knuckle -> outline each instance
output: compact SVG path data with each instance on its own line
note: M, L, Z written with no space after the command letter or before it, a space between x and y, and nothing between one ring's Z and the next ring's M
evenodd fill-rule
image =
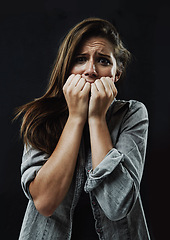
M99 100L101 97L102 99L102 97L100 93L96 93L95 98L97 100Z
M72 92L72 96L75 97L79 94L77 92L75 88Z
M108 81L112 81L111 78L112 77L106 77L107 82Z
M110 98L112 98L114 96L113 91L109 91L108 96Z
M84 77L83 79L82 77L80 80L81 81L84 83L85 81Z
M72 90L70 86L69 88L67 88L66 92L69 96L70 95L72 94Z
M118 91L115 87L113 95L116 96L118 93Z
M95 82L95 84L97 84L101 82L101 80L100 79L96 79Z
M87 97L85 94L81 93L79 95L79 99L85 101Z
M63 86L63 87L63 91L65 94L66 90L65 86Z
M106 79L106 77L102 77L101 80L103 83Z
M66 86L64 86L63 88L63 92L66 96L67 93L67 89L68 90Z
M92 91L91 96L94 100L97 96L99 94L97 93L93 93Z
M101 99L103 99L107 98L107 95L105 93L101 93L100 95Z

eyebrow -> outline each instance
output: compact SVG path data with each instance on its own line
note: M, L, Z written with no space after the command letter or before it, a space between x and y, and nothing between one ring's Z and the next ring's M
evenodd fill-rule
M106 54L100 53L97 54L104 57L112 58L111 57L111 56ZM76 54L76 56L85 56L89 54L86 53L80 53Z
M111 58L111 56L106 54L98 53L101 57L102 56L106 57Z

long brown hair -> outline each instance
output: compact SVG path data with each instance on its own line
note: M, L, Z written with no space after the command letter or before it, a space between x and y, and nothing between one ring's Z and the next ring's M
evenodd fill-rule
M116 60L117 64L117 69L120 73L124 73L127 64L130 58L130 52L124 47L122 42L117 31L113 25L109 21L98 18L87 18L81 22L71 29L64 39L59 49L50 78L48 86L46 91L44 95L37 99L18 108L15 119L23 113L25 113L23 117L22 123L20 131L23 138L25 144L30 143L33 147L50 154L52 153L58 141L63 129L68 116L67 104L64 97L63 92L63 87L66 80L67 80L76 51L84 39L93 36L99 36L103 37L107 39L113 44L114 50L114 56Z

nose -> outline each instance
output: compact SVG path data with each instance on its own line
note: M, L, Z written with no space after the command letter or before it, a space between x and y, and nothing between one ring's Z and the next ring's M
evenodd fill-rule
M93 79L95 79L97 76L98 75L97 72L95 64L93 60L92 60L88 62L87 62L84 73L82 74L86 77L89 77Z

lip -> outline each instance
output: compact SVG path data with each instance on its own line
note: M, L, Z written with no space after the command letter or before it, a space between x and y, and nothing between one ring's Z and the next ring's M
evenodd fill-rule
M86 82L92 83L96 82L94 80L90 80L86 79Z
M93 83L94 83L94 81L86 80L86 82Z

